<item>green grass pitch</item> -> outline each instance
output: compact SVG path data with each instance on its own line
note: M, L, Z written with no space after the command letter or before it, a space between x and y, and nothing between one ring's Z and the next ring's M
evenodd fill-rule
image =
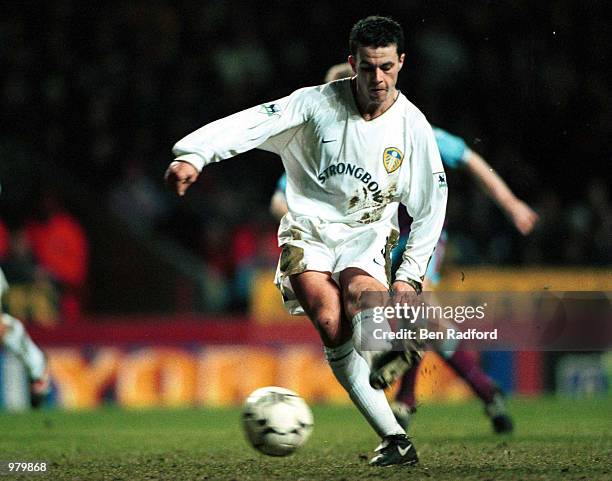
M516 424L514 436L500 437L491 433L489 424L477 402L455 405L425 405L415 415L411 431L421 459L419 467L372 468L366 464L379 441L354 408L347 406L315 406L315 431L307 445L293 455L285 458L271 458L258 454L246 443L241 430L239 409L206 409L134 411L109 408L84 412L66 412L51 410L19 414L0 413L0 460L45 461L50 464L48 474L23 476L5 475L1 479L106 480L347 480L550 480L612 480L612 398L575 401L566 399L512 399L510 405Z

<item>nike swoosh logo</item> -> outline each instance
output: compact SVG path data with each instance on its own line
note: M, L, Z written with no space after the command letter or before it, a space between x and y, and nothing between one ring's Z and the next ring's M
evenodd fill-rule
M326 143L335 142L336 140L337 139L332 139L326 140L324 139L323 138L322 143Z
M401 456L404 456L409 450L412 446L410 443L404 448L398 446L398 451Z
M375 259L374 257L373 262L376 264L380 266L385 267L385 265L380 263L376 260L376 257Z

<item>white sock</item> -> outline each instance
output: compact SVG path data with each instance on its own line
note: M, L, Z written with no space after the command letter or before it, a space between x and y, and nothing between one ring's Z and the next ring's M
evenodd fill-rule
M365 359L370 367L372 355L376 352L392 350L393 346L391 342L387 340L383 340L375 339L374 330L379 329L383 332L390 332L391 328L386 318L384 316L381 322L374 322L374 313L373 309L366 309L356 314L352 319L353 335L353 341L354 349Z
M351 399L377 433L382 437L393 434L404 434L405 432L397 422L390 407L383 390L377 390L371 387L369 381L370 370L366 362L354 349L352 341L347 342L336 348L324 347L325 354L335 376L348 393Z
M35 380L40 379L43 375L46 364L46 361L43 353L34 343L27 333L22 323L17 319L6 313L2 315L2 322L7 328L2 340L5 347L19 358L24 364L31 379Z

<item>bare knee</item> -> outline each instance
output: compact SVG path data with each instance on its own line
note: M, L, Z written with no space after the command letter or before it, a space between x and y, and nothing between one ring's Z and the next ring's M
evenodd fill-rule
M317 329L325 346L330 347L336 347L341 345L350 339L351 335L350 329L347 330L346 323L342 322L342 318L341 314L326 310L321 310L321 311L314 313L310 316L312 321Z
M343 298L345 305L352 305L357 306L362 302L363 298L362 299L363 293L372 289L366 284L358 282L352 282L343 287Z
M381 289L381 287L367 283L354 282L347 285L343 288L343 294L344 308L347 316L350 320L360 311L384 304L386 292Z
M317 329L325 345L329 347L338 346L350 339L351 335L350 326L347 333L347 323L343 321L342 303L340 290L329 272L307 271L300 274L292 275L290 279L293 289L300 304Z

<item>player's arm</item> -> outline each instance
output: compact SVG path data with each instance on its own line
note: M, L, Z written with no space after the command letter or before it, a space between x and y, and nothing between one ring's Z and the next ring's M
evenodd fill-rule
M436 142L430 126L423 119L424 125L415 134L411 177L410 184L402 201L413 221L401 264L397 270L393 287L394 291L414 290L418 292L422 289L422 284L428 264L441 233L445 217L447 197L447 187L445 174Z
M169 189L180 195L184 195L189 186L196 181L200 172L205 165L226 159L260 146L270 138L287 130L302 124L309 118L313 88L299 90L287 97L250 108L206 125L183 138L172 147L175 158L165 173L165 180Z
M484 159L480 155L473 151L467 148L465 167L480 186L498 205L511 220L514 225L519 232L524 235L528 235L534 227L538 219L538 215L524 202L516 197L512 191L504 181Z

